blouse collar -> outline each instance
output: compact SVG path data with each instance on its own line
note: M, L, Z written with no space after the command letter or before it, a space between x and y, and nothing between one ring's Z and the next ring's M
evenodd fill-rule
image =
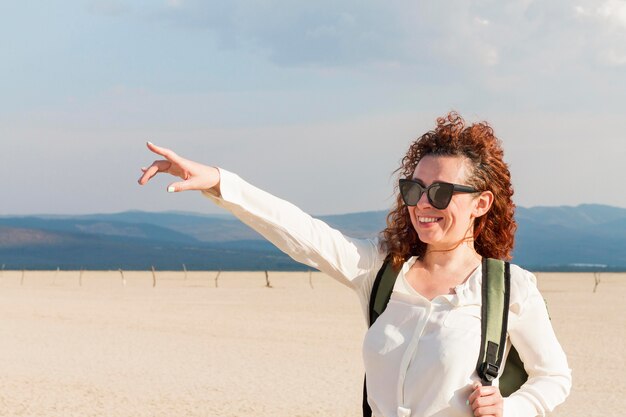
M441 299L445 300L455 306L472 305L481 305L481 299L482 267L480 264L468 277L464 282L456 286L454 294L448 294L437 297L430 302L435 303ZM406 279L406 274L416 261L417 257L413 256L404 263L400 272L399 277L394 287L394 291L421 298L427 300L411 286Z

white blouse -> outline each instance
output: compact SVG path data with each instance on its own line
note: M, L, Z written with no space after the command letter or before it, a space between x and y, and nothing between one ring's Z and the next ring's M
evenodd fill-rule
M430 301L413 289L405 279L405 275L415 261L414 256L404 264L396 282L387 308L365 335L363 347L363 357L367 378L368 401L375 417L468 417L474 414L466 403L473 381L481 381L475 371L481 335L481 266L477 268L465 282L455 288L455 294L438 296ZM202 193L258 232L295 260L320 270L351 288L357 293L367 321L369 298L374 279L385 258L376 240L350 238L291 204L249 184L233 173L220 168L221 180L221 195L217 196L211 189ZM511 295L506 353L514 344L530 377L519 390L504 400L504 417L526 417L543 416L565 400L571 388L571 374L566 357L553 331L543 299L537 288L535 275L511 264Z

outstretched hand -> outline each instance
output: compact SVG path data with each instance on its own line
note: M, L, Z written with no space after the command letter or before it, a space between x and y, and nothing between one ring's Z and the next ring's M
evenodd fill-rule
M141 186L145 184L158 173L167 173L180 178L183 180L169 184L167 188L167 192L176 192L188 190L207 190L213 188L219 193L220 174L217 168L201 164L184 158L178 155L172 150L154 145L150 142L147 142L147 147L153 152L165 158L164 160L156 160L148 167L141 168L143 175L139 178L138 182Z

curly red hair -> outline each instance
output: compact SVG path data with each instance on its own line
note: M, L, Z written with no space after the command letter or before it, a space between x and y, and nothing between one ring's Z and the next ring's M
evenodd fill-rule
M470 174L465 183L481 191L492 191L494 198L490 211L474 221L474 248L481 256L502 259L510 259L514 243L514 235L517 227L514 217L515 206L512 200L513 190L508 166L503 160L503 152L500 141L494 134L493 129L486 121L466 126L464 119L457 112L450 112L446 116L438 118L435 130L427 132L412 143L397 170L401 178L411 178L416 167L424 156L454 156L467 158ZM387 227L381 234L381 246L391 257L393 265L398 268L409 256L415 255L421 257L425 254L427 245L421 241L411 222L407 207L404 203L396 185L396 205L387 216Z

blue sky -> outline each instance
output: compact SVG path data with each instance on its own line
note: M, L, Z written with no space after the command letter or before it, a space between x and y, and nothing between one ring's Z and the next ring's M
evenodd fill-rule
M544 1L366 1L362 0L301 2L284 0L208 2L184 0L152 1L25 1L0 3L0 148L3 152L0 174L4 181L0 214L117 212L130 209L220 212L197 193L166 194L167 179L158 179L144 188L136 184L140 168L154 159L144 147L145 140L175 149L180 155L226 168L317 215L389 208L394 180L391 175L412 139L432 128L436 117L456 108L468 121L489 120L503 143L513 176L517 204L525 206L600 203L626 207L622 164L626 157L626 0Z

